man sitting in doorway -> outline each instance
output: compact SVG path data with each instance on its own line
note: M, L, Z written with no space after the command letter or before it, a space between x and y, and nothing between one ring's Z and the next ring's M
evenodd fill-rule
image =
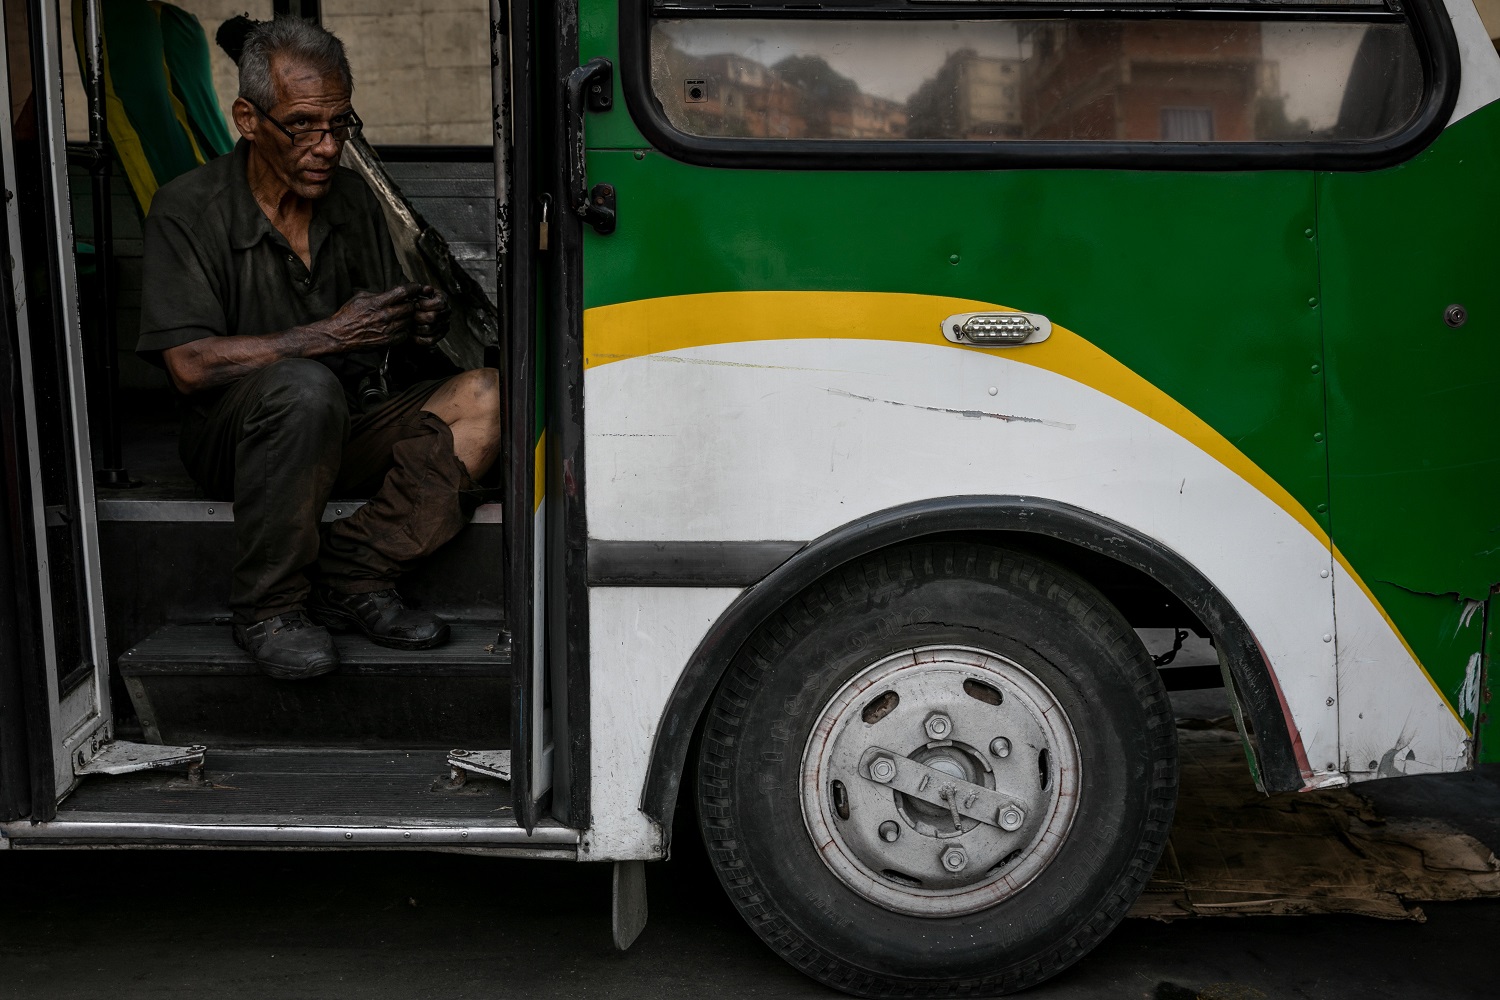
M477 505L475 484L497 457L501 430L497 371L485 368L387 391L388 362L428 349L446 334L449 309L444 296L430 287L405 283L377 201L356 174L338 166L343 144L362 128L351 104L352 77L341 41L312 22L284 16L259 26L245 41L233 118L241 137L233 152L183 175L157 191L145 224L140 354L162 365L186 400L179 454L208 496L234 499L236 549L230 592L235 638L272 677L300 680L336 669L338 656L326 625L359 630L377 643L403 649L423 649L446 642L449 627L434 615L407 607L393 586L401 574L456 535ZM324 507L332 493L372 496L354 514L319 530Z

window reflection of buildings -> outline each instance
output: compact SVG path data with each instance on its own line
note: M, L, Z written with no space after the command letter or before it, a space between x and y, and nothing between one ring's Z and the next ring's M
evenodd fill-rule
M863 92L860 81L838 73L821 55L794 54L769 65L738 54L689 55L668 42L657 61L658 88L669 116L680 128L702 135L778 138L1003 140L1008 139L1071 139L1157 141L1237 141L1310 138L1306 120L1288 121L1275 62L1264 60L1261 26L1253 22L1036 22L1020 26L1013 58L982 55L972 47L950 52L904 104ZM939 53L917 44L913 58ZM701 95L693 100L684 91L701 82Z
M748 57L728 53L694 56L672 46L663 54L662 69L670 83L658 86L659 95L677 95L678 106L666 108L674 122L697 134L744 137L791 138L885 139L902 137L906 131L906 114L901 104L862 92L855 81L836 72L821 56L792 55L769 67ZM702 99L692 100L686 97L687 81L702 81Z
M1026 31L1032 52L1023 92L1024 132L1026 138L1160 141L1248 141L1260 138L1288 138L1305 124L1285 121L1276 64L1263 60L1261 29L1258 23L1059 22L1033 25Z
M908 102L910 138L990 140L1019 138L1023 135L1020 92L1023 62L1019 59L986 57L971 49L963 49L949 55L937 72L916 90Z

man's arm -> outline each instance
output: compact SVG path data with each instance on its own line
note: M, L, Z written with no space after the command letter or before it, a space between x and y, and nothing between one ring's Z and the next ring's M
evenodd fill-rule
M382 293L359 292L328 319L264 335L209 336L163 350L161 358L175 386L185 394L235 381L259 369L288 358L312 358L391 346L405 340L417 309L420 286L402 284Z

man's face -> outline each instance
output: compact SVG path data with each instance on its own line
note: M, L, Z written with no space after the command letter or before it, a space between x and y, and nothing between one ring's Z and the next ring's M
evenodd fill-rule
M236 125L252 144L252 154L298 197L316 199L327 194L341 154L342 144L325 133L314 146L293 146L291 140L273 123L258 115L242 98L235 107ZM278 99L276 106L264 109L288 130L297 131L313 128L328 128L334 121L352 111L350 90L338 74L323 74L297 60L274 56L271 65L271 73Z

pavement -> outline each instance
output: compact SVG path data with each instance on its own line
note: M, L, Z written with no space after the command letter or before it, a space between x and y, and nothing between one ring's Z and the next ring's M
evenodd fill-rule
M432 854L169 851L0 851L0 998L89 998L380 998L835 997L779 960L743 925L709 872L701 850L684 830L674 860L648 867L651 922L630 952L618 953L611 946L609 866ZM1500 939L1500 900L1425 905L1426 923L1360 917L1266 917L1187 919L1168 924L1131 919L1076 967L1026 995L1034 998L1191 1000L1271 998L1464 1000L1496 997L1493 942ZM1399 779L1362 788L1386 814L1441 815L1494 847L1500 846L1500 767L1471 775Z

